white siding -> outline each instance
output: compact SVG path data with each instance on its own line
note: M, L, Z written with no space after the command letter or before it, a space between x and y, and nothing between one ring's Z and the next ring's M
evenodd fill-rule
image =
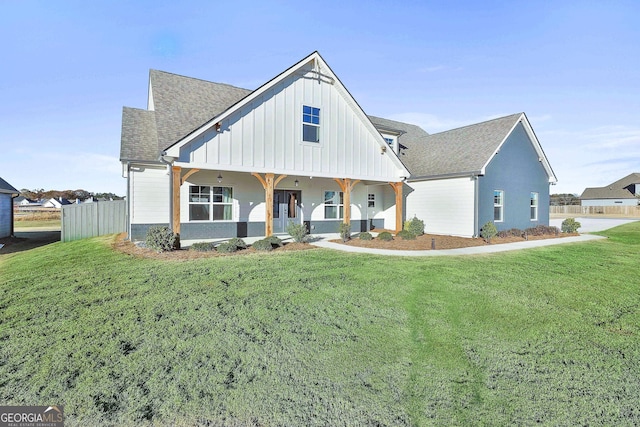
M638 199L592 199L586 200L586 199L581 201L581 206L637 206L639 203Z
M412 218L415 216L425 222L425 232L429 233L470 237L475 234L474 225L475 208L474 204L475 194L475 181L469 178L448 179L429 181L412 182L407 184L411 189L406 191L406 219Z
M334 84L323 82L297 74L285 79L221 123L222 133L212 130L180 148L179 161L213 169L283 173L290 174L294 173L322 177L345 177L383 181L395 181L405 173L392 159L393 153L381 154L382 137L364 118L358 107L353 104L349 96ZM320 108L320 143L307 143L302 141L302 112L303 104Z
M169 223L169 176L166 168L162 169L154 169L146 166L143 171L130 171L130 194L131 224Z
M0 194L0 238L6 237L10 235L11 231L12 211L12 202L11 195L7 194Z

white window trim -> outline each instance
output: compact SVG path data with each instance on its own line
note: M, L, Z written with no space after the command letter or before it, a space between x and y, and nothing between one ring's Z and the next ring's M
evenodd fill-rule
M322 108L311 104L303 103L299 110L301 115L300 116L299 123L301 124L300 129L300 140L302 144L313 146L319 146L322 141L322 133L321 129L322 121ZM319 110L318 118L319 124L316 124L304 122L304 107L314 108ZM318 142L308 141L304 141L304 129L305 125L312 126L318 128Z
M505 194L504 190L494 190L493 198L494 202L493 204L494 212L493 217L495 222L501 223L504 222L505 212ZM501 195L501 203L496 205L495 200L495 193L500 191ZM495 219L495 209L496 207L500 207L500 219Z
M536 222L538 221L539 215L539 193L537 192L531 192L530 195L530 220ZM535 213L534 218L531 218L531 209L535 207ZM531 204L531 203L534 199L535 201L535 205ZM535 193L535 199L532 197Z
M227 223L236 221L234 216L236 209L236 200L234 197L235 191L232 185L196 184L190 183L187 189L187 218L189 223ZM190 195L191 193L190 188L192 186L197 186L199 187L206 186L210 188L210 194L209 192L210 201L206 203L190 202ZM190 205L203 205L205 204L210 206L209 215L209 219L203 220L190 220ZM213 187L218 187L231 188L231 203L213 202ZM213 212L213 205L231 205L231 219L227 220L223 219L212 219Z
M323 196L323 204L322 202L323 207L322 211L324 220L333 221L343 221L344 217L344 195L342 191L336 190L323 190L322 194ZM326 192L333 192L337 193L338 201L339 203L340 199L341 193L343 198L343 203L333 204L326 204ZM326 218L325 207L329 207L333 206L337 207L337 218ZM342 218L340 215L340 207L342 207Z

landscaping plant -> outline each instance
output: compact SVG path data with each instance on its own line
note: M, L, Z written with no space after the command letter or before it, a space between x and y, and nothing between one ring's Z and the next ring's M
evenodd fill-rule
M346 242L351 239L351 225L348 223L341 222L338 228L339 233L341 238L343 242Z
M481 228L480 234L483 239L488 243L490 244L492 238L496 236L498 232L493 222L489 221Z
M309 232L307 227L305 223L297 224L290 220L287 227L287 232L292 238L295 242L299 243L303 243L307 241L309 237Z
M386 231L382 231L384 232L379 233L377 237L377 239L384 241L389 241L393 240L393 236L390 232Z
M359 239L362 240L369 241L373 239L373 237L371 233L367 232L361 232L359 235Z
M416 239L416 235L406 229L403 229L396 234L396 237L398 237L404 240L414 240Z
M425 225L423 220L421 220L414 216L414 218L404 222L404 230L409 232L415 236L419 236L424 234Z
M180 242L179 235L173 232L166 226L151 226L146 235L145 243L146 247L157 251L158 252L165 252L180 249Z
M576 233L577 231L581 226L580 222L577 221L573 218L568 218L563 221L561 225L561 229L563 233Z

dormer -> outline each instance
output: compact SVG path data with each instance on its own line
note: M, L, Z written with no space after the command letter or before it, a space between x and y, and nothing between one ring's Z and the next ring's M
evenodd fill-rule
M404 131L392 129L382 128L378 127L378 129L390 149L394 151L394 153L399 154L399 146L400 148L399 140L400 136L405 133Z

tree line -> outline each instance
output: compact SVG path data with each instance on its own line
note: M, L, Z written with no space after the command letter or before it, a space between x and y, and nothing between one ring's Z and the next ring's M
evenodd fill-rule
M93 193L82 189L72 190L53 190L35 189L31 190L27 189L20 189L20 195L31 200L39 200L62 197L70 201L74 201L78 199L82 201L86 200L92 197L96 199L119 200L124 198L113 193Z

